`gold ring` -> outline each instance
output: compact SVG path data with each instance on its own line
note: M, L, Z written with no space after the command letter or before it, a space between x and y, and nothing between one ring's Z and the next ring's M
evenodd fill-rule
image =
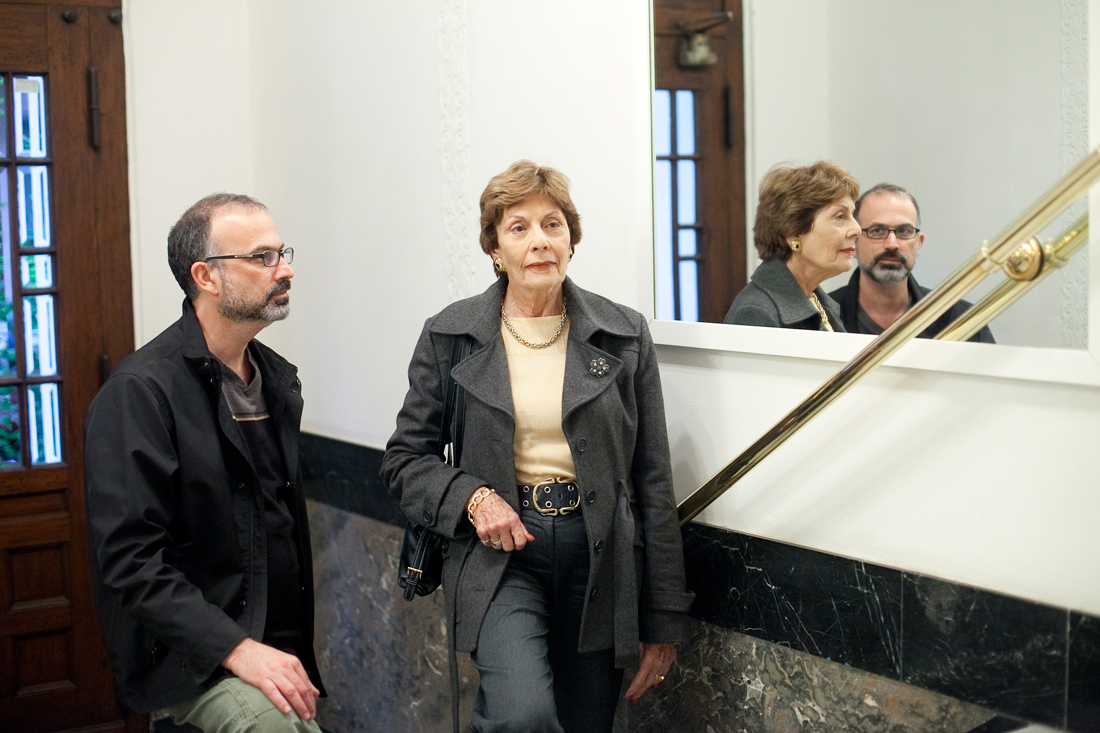
M496 549L500 549L502 545L502 541L500 540L496 540L491 543L491 546Z
M484 546L488 547L492 546L492 543L487 539L483 539L485 540L481 540L481 542Z
M655 675L656 679L658 682L662 682L666 679L664 675Z

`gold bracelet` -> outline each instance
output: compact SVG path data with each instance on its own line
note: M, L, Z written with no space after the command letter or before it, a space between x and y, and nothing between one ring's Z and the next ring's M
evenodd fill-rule
M472 495L466 506L468 517L471 524L476 528L476 522L473 513L489 495L496 493L493 489L482 486Z

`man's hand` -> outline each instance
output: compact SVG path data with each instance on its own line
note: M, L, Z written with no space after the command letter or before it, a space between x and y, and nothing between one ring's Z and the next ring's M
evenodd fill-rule
M294 656L258 642L247 637L221 662L223 666L243 681L261 690L279 710L286 714L293 709L304 722L313 719L316 714L315 698L321 693L311 683L300 661Z
M641 659L637 673L625 695L626 699L636 703L642 694L651 687L655 688L663 680L676 656L676 648L674 644L666 643L651 643L641 642L640 647L640 653Z

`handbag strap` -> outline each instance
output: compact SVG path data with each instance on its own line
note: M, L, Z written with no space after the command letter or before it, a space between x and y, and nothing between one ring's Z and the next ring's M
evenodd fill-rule
M446 449L449 443L451 447L450 464L458 467L462 451L465 411L465 389L457 383L451 373L454 367L470 354L472 347L472 337L464 334L455 337L452 346L452 351L447 373L447 380L444 391L444 411L441 422L439 442L437 452L440 457L447 461Z

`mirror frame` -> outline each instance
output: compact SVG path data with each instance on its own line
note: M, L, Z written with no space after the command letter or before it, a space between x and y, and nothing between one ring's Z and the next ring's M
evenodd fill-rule
M644 143L645 164L637 166L647 174L636 178L636 200L644 206L649 235L644 244L651 256L641 258L639 293L648 300L638 305L648 315L654 343L661 346L721 351L832 362L843 365L874 340L872 336L857 334L831 334L733 325L656 320L655 306L655 237L653 177L654 160L652 106L654 83L654 16L651 2L648 8L648 43L638 49L648 49L648 58L639 62L639 83L644 76L645 110L649 136L638 136ZM887 367L1073 385L1100 387L1100 251L1100 227L1090 228L1089 256L1088 348L1083 350L946 342L918 338L904 346L883 364ZM1089 32L1089 99L1100 99L1100 44L1092 40L1100 34ZM1100 115L1089 115L1090 148L1100 143ZM1100 217L1100 183L1089 192L1089 216ZM746 140L754 139L752 115L746 114ZM752 39L745 35L746 68L751 63ZM751 89L746 86L746 111L752 107ZM755 186L746 186L746 195L755 197ZM747 201L746 212L755 211L755 201ZM749 267L754 270L757 258L750 257ZM751 12L751 0L745 0L746 12ZM1025 307L1026 297L1013 307ZM1090 7L1100 5L1099 0L1090 0ZM1098 22L1090 12L1090 25ZM751 161L747 161L747 170L752 171Z

